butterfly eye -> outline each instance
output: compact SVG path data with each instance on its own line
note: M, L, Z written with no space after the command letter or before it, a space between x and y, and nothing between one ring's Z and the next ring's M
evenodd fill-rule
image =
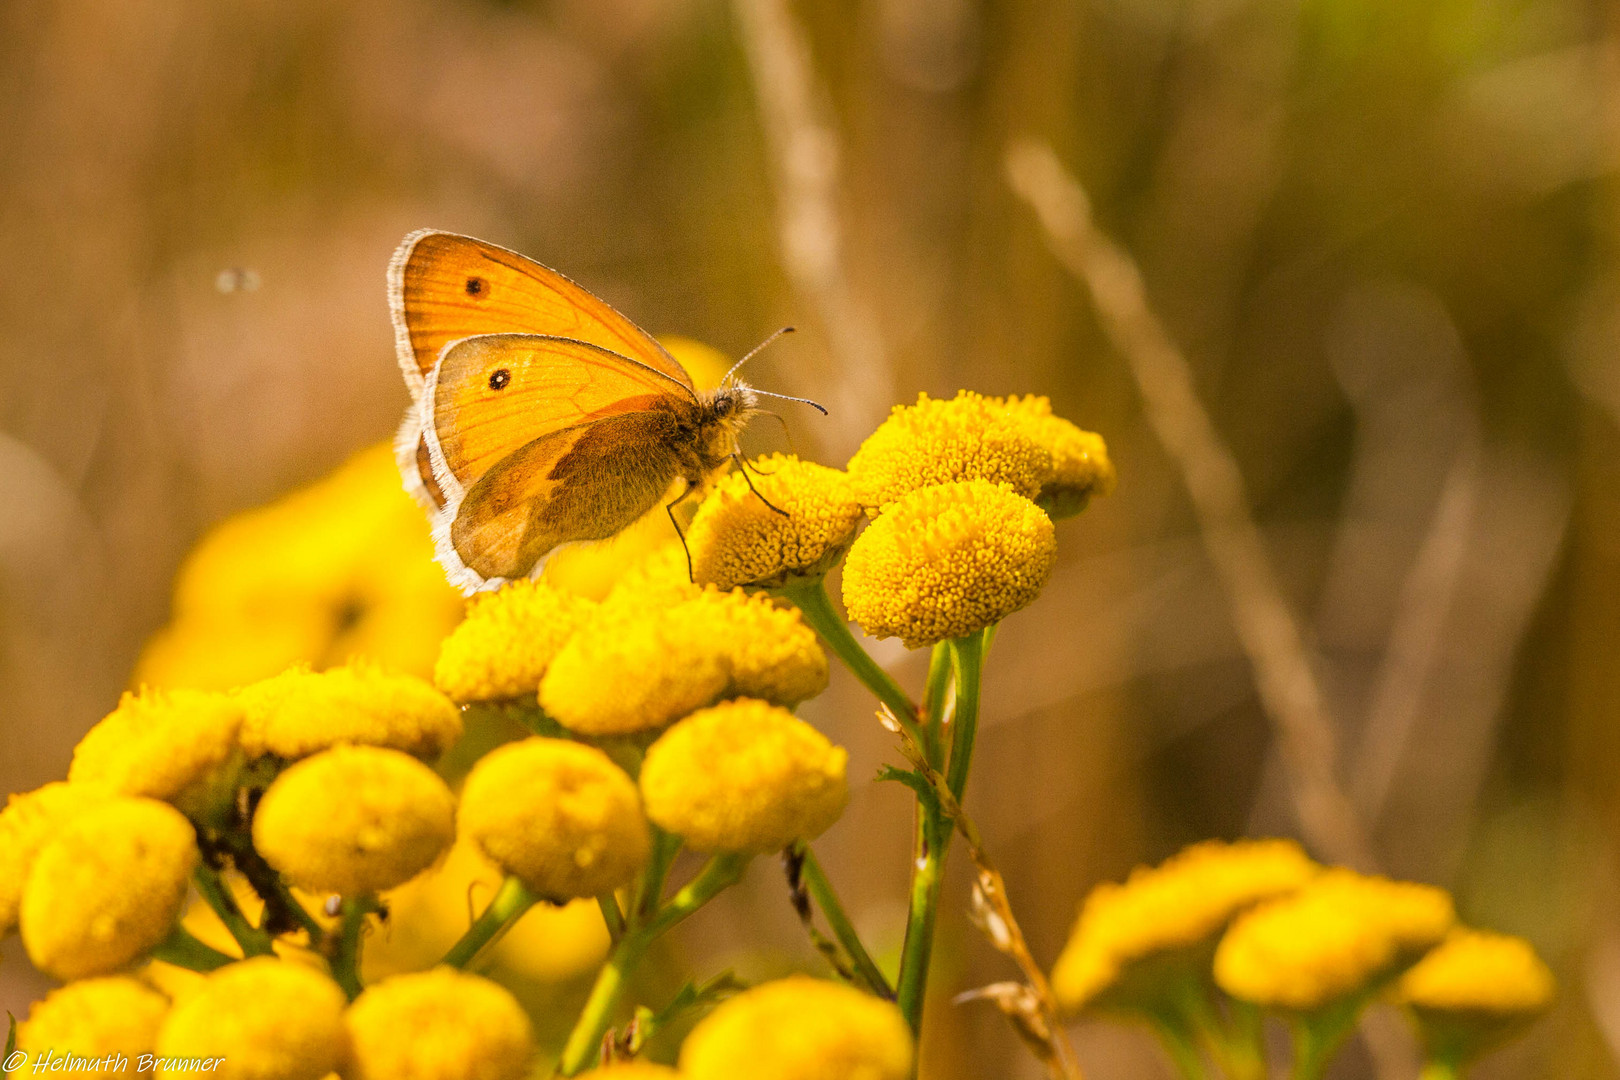
M732 401L728 398L719 398L714 405L714 411L717 417L722 417L728 415L732 408Z
M478 277L470 277L466 280L465 289L466 293L470 296L478 296L482 294L486 291L487 285L483 279Z
M490 375L488 382L490 389L498 391L503 389L511 382L511 375L508 369L504 369L497 370Z

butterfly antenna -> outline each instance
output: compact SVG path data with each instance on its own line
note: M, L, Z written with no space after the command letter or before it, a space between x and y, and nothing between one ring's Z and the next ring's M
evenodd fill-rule
M803 403L809 405L825 415L829 415L828 410L820 404L810 399L790 396L766 391L750 387L752 393Z
M757 498L770 510L782 516L787 517L791 516L788 512L776 506L764 497L753 484L746 464L739 453L733 452L732 457L740 464L742 474L753 495Z
M756 346L734 364L721 381L722 386L731 382L733 376L745 363L784 335L795 332L795 328L791 325L781 328L769 335L766 339Z

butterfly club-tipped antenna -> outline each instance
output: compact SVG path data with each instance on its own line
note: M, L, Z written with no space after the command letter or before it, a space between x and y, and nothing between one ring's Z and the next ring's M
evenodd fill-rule
M775 331L736 362L728 371L721 381L720 385L725 386L731 383L736 372L751 359L780 338L788 334L796 332L796 328L792 326L785 326Z

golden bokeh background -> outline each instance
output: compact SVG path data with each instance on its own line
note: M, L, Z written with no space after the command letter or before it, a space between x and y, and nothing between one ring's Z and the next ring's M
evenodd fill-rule
M1100 226L1129 249L1241 474L1288 601L1305 630L1352 792L1387 871L1453 889L1465 920L1529 937L1560 976L1560 1005L1527 1039L1491 1059L1481 1076L1616 1077L1620 1043L1620 11L1575 0L1066 0L880 0L785 4L763 0L246 0L13 0L0 9L0 787L22 791L63 775L74 742L130 685L142 647L188 603L176 570L212 526L326 476L389 435L408 397L395 367L382 275L399 237L424 225L481 235L566 271L655 332L686 335L738 356L783 323L803 330L751 364L754 383L827 402L830 419L784 404L787 436L803 455L840 465L891 404L957 390L1050 394L1058 413L1108 438L1120 490L1059 529L1060 565L1043 597L996 638L971 806L1002 864L1037 955L1050 961L1086 888L1200 837L1298 832L1267 717L1178 470L1149 424L1132 374L1003 170L1011 139L1044 140L1090 192ZM817 848L879 946L898 944L910 828L905 791L867 781L890 750L866 696L841 674L803 713L852 750L853 805ZM697 974L816 963L767 864L683 932L680 948ZM1040 1075L994 1010L970 1004L933 1029L934 1078ZM1010 976L962 917L967 880L956 857L938 970L945 992ZM1092 1076L1155 1076L1163 1067L1145 1034L1089 1023L1076 1031ZM43 986L12 939L0 951L0 1005L20 1015ZM429 581L417 601L345 630L372 642L438 619ZM920 685L925 659L877 645L901 680ZM755 452L785 447L783 428L766 419L748 437ZM1358 1046L1342 1076L1374 1075ZM376 568L401 554L334 554ZM267 635L300 631L248 616Z

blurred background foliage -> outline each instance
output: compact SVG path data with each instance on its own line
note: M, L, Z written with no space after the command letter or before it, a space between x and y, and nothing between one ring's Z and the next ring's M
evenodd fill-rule
M753 382L835 404L833 418L787 414L800 453L839 465L893 402L957 390L1049 393L1059 414L1106 435L1122 478L1118 493L1060 529L1061 564L1043 598L997 637L971 805L997 853L1037 955L1050 961L1086 888L1199 837L1296 831L1265 718L1177 473L1147 427L1130 373L1002 174L1009 138L1046 139L1092 194L1101 226L1128 247L1238 461L1292 606L1310 631L1352 790L1388 871L1454 888L1466 920L1529 937L1559 972L1558 1009L1485 1071L1495 1076L1614 1076L1620 1044L1620 792L1620 11L1579 0L1020 0L843 0L793 5L835 142L815 149L837 182L842 264L856 311L872 322L859 371L840 361L839 333L784 268L771 144L735 8L714 0L12 1L0 6L0 696L0 786L21 791L62 775L77 736L114 705L146 641L188 603L176 569L209 527L325 475L389 434L408 398L395 369L382 272L401 235L424 224L484 236L565 270L656 333L681 333L737 355L786 322L805 330L754 362ZM819 846L866 929L893 948L898 939L910 829L904 793L861 782L846 818ZM682 939L692 958L754 974L811 959L776 879L762 868ZM992 1010L968 1005L933 1030L933 1077L1038 1075ZM852 778L870 777L889 746L858 689L840 677L804 714L852 749ZM1008 975L955 906L942 929L941 981L948 992ZM1139 1033L1088 1025L1077 1033L1092 1076L1153 1076L1159 1060ZM42 986L12 941L0 971L0 1004L20 1014ZM355 638L398 636L398 620L446 618L426 584L421 595ZM893 646L882 654L915 686L924 663ZM758 452L783 446L782 430L767 421L748 438ZM1343 1075L1371 1074L1358 1050Z

